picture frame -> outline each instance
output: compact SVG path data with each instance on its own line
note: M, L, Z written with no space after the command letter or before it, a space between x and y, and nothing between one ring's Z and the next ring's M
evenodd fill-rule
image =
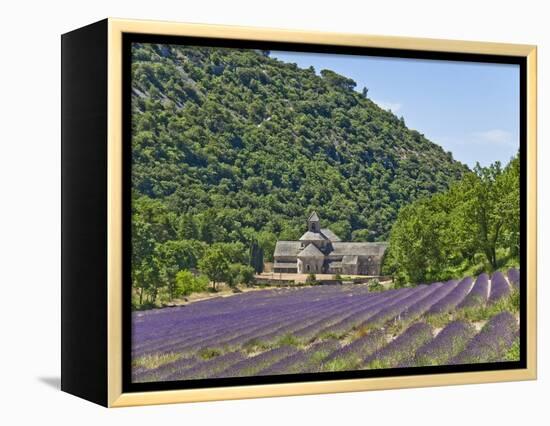
M536 47L530 45L298 31L229 26L131 20L110 18L62 35L62 292L62 345L61 350L62 390L107 407L360 391L536 379L536 265L537 249L536 164L536 122L537 94ZM521 277L519 284L519 359L508 364L497 362L491 363L421 367L396 366L388 370L325 372L244 377L220 377L203 380L132 382L132 294L132 121L132 43L167 44L235 49L313 52L317 53L499 64L517 64L519 72L520 240ZM304 262L304 274L322 270L307 269ZM382 276L379 271L363 274Z

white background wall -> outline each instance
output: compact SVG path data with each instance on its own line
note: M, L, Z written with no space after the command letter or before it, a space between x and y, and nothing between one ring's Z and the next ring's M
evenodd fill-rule
M448 425L483 424L490 425L548 424L549 367L548 334L549 292L547 288L548 269L545 265L548 231L549 193L543 189L550 178L549 150L544 141L550 100L546 77L550 71L548 17L543 1L409 1L282 1L173 1L166 0L33 2L20 0L1 2L0 85L0 227L0 367L0 422L8 425L32 422L89 425L246 424L276 425L307 424L397 424ZM526 43L538 44L539 50L539 381L533 382L480 385L179 405L107 410L58 391L60 341L60 34L108 16L195 22L234 24L346 32Z

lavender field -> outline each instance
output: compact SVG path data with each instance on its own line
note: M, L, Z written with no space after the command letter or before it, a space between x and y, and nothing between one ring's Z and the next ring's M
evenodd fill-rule
M371 293L364 285L338 285L260 290L195 302L185 306L134 312L132 319L132 376L134 382L162 381L304 373L331 371L512 361L517 359L519 331L518 312L519 270L512 269L504 273L496 272L490 277L485 273L478 277Z

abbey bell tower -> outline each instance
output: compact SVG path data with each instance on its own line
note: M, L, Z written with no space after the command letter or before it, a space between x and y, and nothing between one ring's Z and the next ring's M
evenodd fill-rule
M318 233L320 232L320 221L318 216L316 212L314 211L309 217L307 223L308 221L308 230L309 232Z

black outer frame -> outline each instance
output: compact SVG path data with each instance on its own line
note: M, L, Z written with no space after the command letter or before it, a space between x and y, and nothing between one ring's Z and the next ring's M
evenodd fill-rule
M107 94L108 20L103 20L61 36L61 44L61 231L61 390L102 405L107 406L108 373L107 364L107 167Z
M343 46L332 46L312 44L175 36L124 33L122 46L123 52L123 79L122 83L123 123L123 270L122 344L123 360L122 370L123 374L122 387L123 392L136 392L268 384L366 378L500 370L523 369L527 367L527 223L527 59L523 57L410 50ZM132 383L131 378L131 234L131 172L132 160L131 137L132 124L131 117L131 43L174 44L196 46L221 47L265 50L294 51L403 58L441 60L467 62L513 64L519 66L520 76L520 204L521 226L520 234L522 271L520 281L520 361L491 363L372 370L245 377L139 383Z

